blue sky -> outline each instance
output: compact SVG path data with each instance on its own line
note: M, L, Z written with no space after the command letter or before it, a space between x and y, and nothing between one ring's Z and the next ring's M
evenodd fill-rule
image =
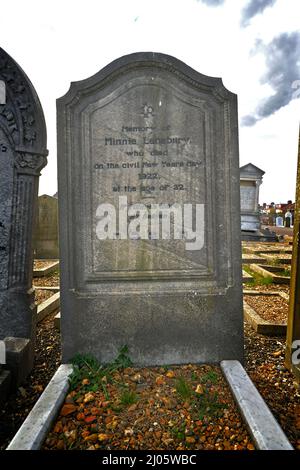
M238 94L240 127L240 165L252 162L266 172L261 190L261 202L283 202L294 198L300 110L300 0L87 0L83 1L73 0L16 0L1 5L0 44L22 67L30 78L38 93L44 109L48 131L49 162L40 179L40 194L52 194L56 192L56 99L66 93L71 82L87 78L115 59L123 55L140 51L152 51L165 53L175 56L203 74L221 77L229 90Z

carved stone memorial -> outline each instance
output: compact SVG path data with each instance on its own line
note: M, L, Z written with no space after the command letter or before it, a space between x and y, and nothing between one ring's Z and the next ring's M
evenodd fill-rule
M32 289L32 272L33 268L32 245L33 224L36 212L38 192L38 183L40 171L46 164L46 128L42 109L36 93L30 81L18 64L2 49L0 49L0 339L15 337L19 338L19 345L22 337L29 352L27 359L28 368L32 364L35 335L35 320L36 310L34 302L34 293ZM31 345L28 349L28 339ZM10 338L9 344L13 344Z
M91 78L72 84L68 93L58 100L58 161L61 273L61 304L63 360L68 361L77 353L91 353L104 363L112 360L122 346L127 345L134 363L143 365L200 362L217 362L223 359L243 359L243 321L241 275L239 163L238 148L237 97L226 89L220 79L204 76L172 57L156 53L136 53L116 60Z
M47 195L43 195L38 198L38 204L37 219L34 236L34 250L35 258L40 259L59 259L58 234L58 198Z

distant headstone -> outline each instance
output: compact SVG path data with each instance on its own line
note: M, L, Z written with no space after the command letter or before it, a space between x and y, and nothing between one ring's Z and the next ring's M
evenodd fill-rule
M285 218L285 225L288 229L289 228L292 226L292 213L288 211L287 213L286 211Z
M276 220L276 226L278 227L282 227L284 226L283 217L277 217Z
M223 359L243 359L243 312L242 305L237 98L223 86L221 79L203 76L173 57L155 53L138 53L120 58L89 79L71 85L70 91L58 101L58 163L60 231L62 345L64 361L68 361L77 353L91 353L104 362L112 360L122 346L127 345L135 364L170 364L196 362L218 362Z
M262 182L262 178L265 172L258 168L254 165L250 163L240 168L240 179L241 201L241 228L245 231L252 231L254 232L260 229L260 217L258 205L259 203L259 188Z
M52 197L48 195L43 195L38 198L38 211L34 237L34 250L35 258L40 259L59 259L58 236L58 200L56 197Z
M33 267L32 246L32 239L33 223L37 207L37 200L38 182L40 171L46 164L46 130L44 118L40 102L30 81L18 64L2 49L0 49L0 86L2 90L0 104L0 340L9 337L16 337L30 340L31 357L29 362L32 364L35 333L35 317L34 294L32 288L32 271ZM3 82L5 85L6 97L3 104Z

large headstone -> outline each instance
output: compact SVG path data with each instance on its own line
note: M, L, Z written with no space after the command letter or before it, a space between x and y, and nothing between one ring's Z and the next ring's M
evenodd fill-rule
M46 130L44 118L40 102L30 81L18 64L2 49L0 49L0 199L0 340L9 337L16 337L30 340L30 346L31 356L28 361L32 364L35 333L35 317L34 294L32 290L32 270L33 266L32 247L33 222L36 214L39 175L41 169L46 165Z
M59 259L58 234L58 201L56 197L52 197L48 195L43 195L38 198L37 224L36 222L34 237L34 254L36 259Z
M168 364L192 362L217 362L223 359L243 359L243 321L241 275L239 167L238 146L237 97L224 88L221 80L201 75L176 59L159 53L137 53L118 59L89 79L72 84L69 92L58 101L58 161L61 273L61 301L63 360L67 361L77 353L91 353L105 363L115 357L120 347L127 345L135 364ZM174 203L171 236L167 233L168 215L162 203L169 209ZM192 236L188 208L193 208L193 228L197 235ZM157 232L157 222L164 227L164 235ZM181 218L185 209L185 216L183 225Z

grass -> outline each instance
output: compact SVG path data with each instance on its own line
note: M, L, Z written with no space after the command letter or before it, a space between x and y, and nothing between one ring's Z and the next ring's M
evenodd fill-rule
M101 365L92 355L82 355L78 354L72 359L73 371L69 378L70 388L70 392L78 388L78 395L91 391L91 392L95 392L101 388L107 400L109 399L109 393L108 395L106 384L112 380L112 374L117 370L129 367L132 365L131 359L128 355L128 350L127 346L123 346L120 350L115 360L111 364ZM85 382L84 379L88 379Z
M133 391L128 390L124 390L121 395L120 398L121 405L125 406L129 406L137 402L138 398L137 394Z
M195 404L198 410L198 419L202 421L205 416L212 416L216 417L221 415L224 409L227 408L227 404L222 403L218 401L218 395L215 393L211 393L206 390L203 395L197 397L197 401Z
M218 380L218 375L217 373L213 371L209 371L201 378L201 382L204 384L208 382L212 383L213 384L217 384Z
M184 400L190 400L193 394L193 391L191 387L183 377L179 377L176 381L176 382L175 386L177 394Z
M249 266L243 266L244 271L251 275L252 277L253 278L251 282L244 283L249 287L252 286L258 286L269 285L273 283L273 279L272 276L265 277L251 270Z

